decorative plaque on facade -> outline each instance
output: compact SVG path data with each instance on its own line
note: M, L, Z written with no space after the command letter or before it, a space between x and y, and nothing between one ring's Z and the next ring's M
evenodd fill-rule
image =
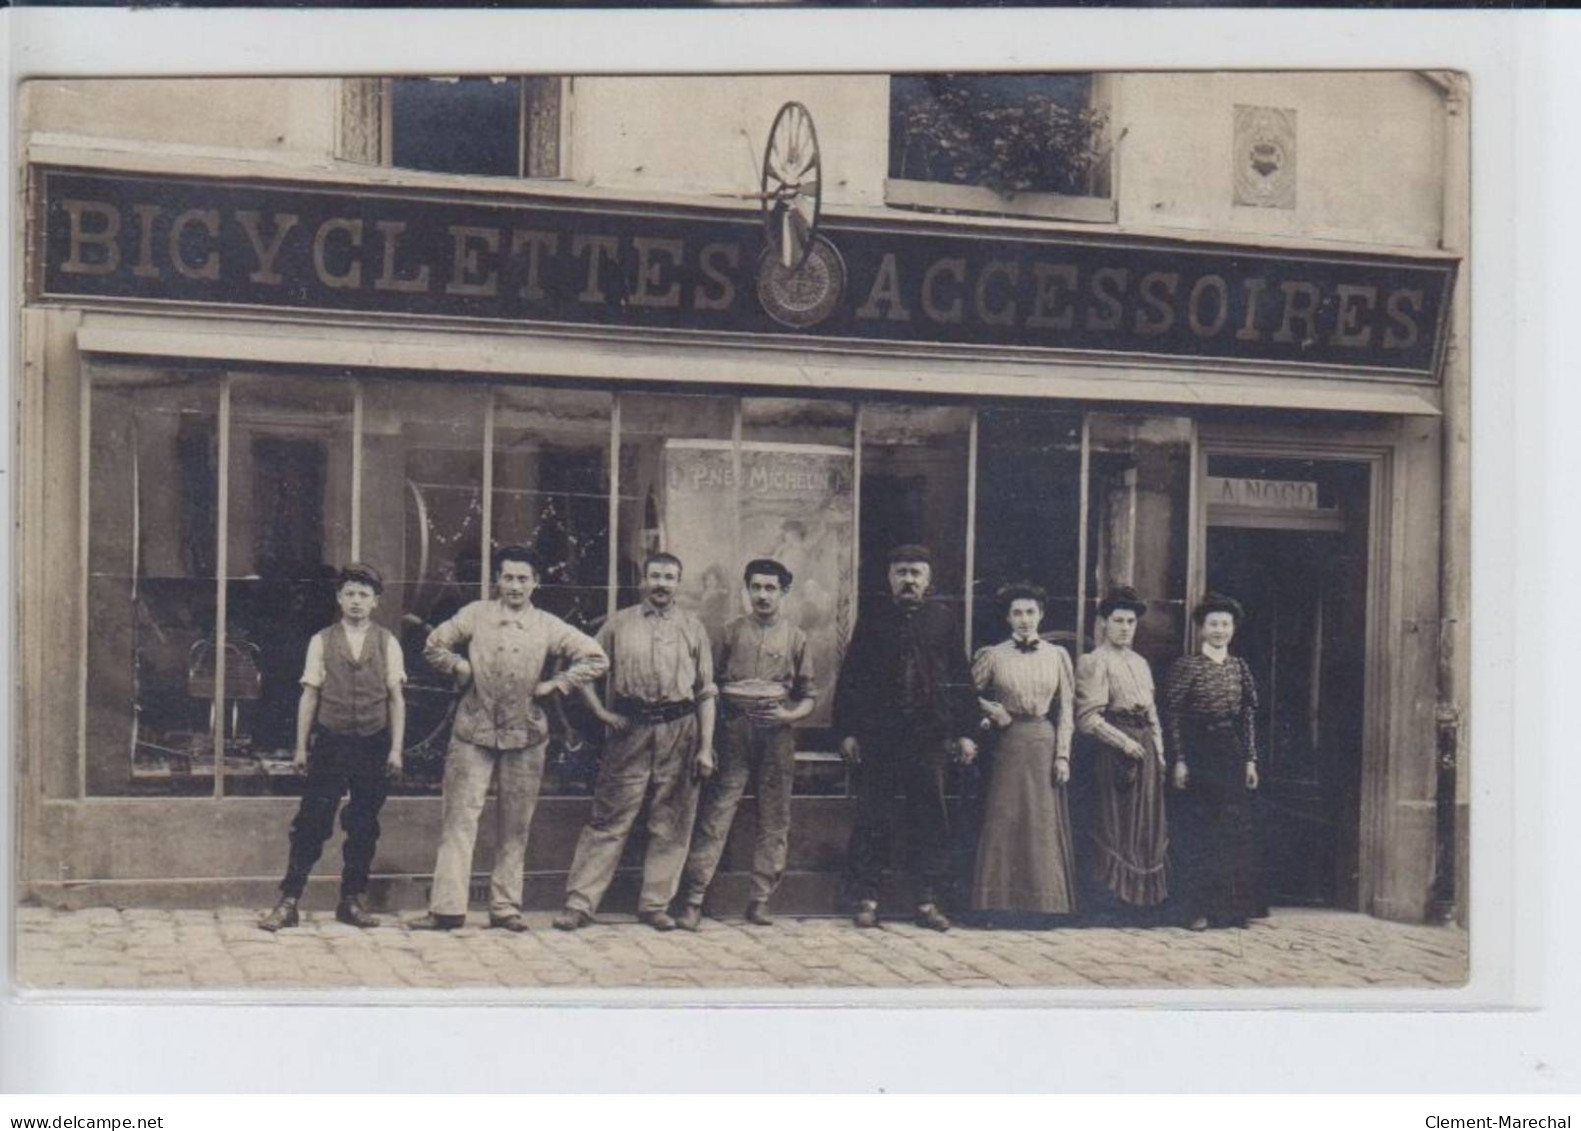
M1296 110L1238 105L1235 109L1235 137L1233 150L1235 163L1235 205L1292 209L1296 207Z

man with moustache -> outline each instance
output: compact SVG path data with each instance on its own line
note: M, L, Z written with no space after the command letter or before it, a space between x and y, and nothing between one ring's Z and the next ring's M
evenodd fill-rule
M647 845L638 910L639 920L660 931L674 930L677 924L667 911L678 890L696 815L699 782L714 772L715 686L709 637L699 618L674 606L683 568L679 558L663 552L649 554L643 562L642 603L614 613L596 637L611 662L608 684L609 709L589 685L582 688L587 704L611 732L600 765L589 823L581 832L569 874L564 910L553 920L555 928L570 931L590 924L615 872L625 841L651 788Z
M865 608L860 616L839 677L834 704L835 733L842 735L840 753L857 772L858 810L849 848L850 879L858 903L854 923L861 928L877 927L881 876L891 850L894 798L903 795L918 925L944 932L952 924L937 905L950 866L949 817L945 799L946 774L953 747L960 762L970 765L978 752L970 736L981 721L962 634L954 613L941 602L930 600L931 552L923 545L901 545L888 554L891 599Z
M444 769L442 827L428 914L410 923L414 929L451 930L464 925L475 839L491 780L498 778L496 851L490 886L489 925L517 933L528 929L521 913L526 845L543 775L549 728L541 702L601 676L607 668L606 655L591 638L530 602L542 574L531 549L506 545L495 554L495 599L469 603L429 635L423 655L429 664L465 689L457 708ZM567 665L558 675L545 679L546 666L555 659Z
M750 779L755 776L757 829L746 922L760 927L772 924L768 903L786 868L795 755L794 723L808 717L816 707L811 657L806 634L783 614L780 606L794 579L790 569L775 559L761 558L747 562L743 576L752 615L734 618L723 627L715 664L721 689L720 768L704 788L698 823L683 877L683 905L677 921L681 929L698 930L706 893L717 869L736 813Z

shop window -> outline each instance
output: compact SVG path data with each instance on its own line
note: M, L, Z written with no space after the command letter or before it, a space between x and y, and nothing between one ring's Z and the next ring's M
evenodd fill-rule
M219 639L210 635L194 651L194 678L203 684L214 710L223 712L225 792L245 794L298 787L291 765L302 664L310 637L337 618L334 573L351 556L353 518L353 383L279 376L239 376L231 379L227 476L226 585L223 696L217 678Z
M212 793L213 730L204 680L205 651L215 635L219 381L209 376L118 368L97 370L92 374L87 609L86 785L89 795L137 793Z
M823 696L815 713L798 728L797 793L845 793L847 779L828 728L834 681L851 630L855 603L855 406L844 401L774 397L719 398L635 395L620 397L621 471L620 540L623 584L620 604L637 599L625 580L648 549L663 548L677 553L686 563L679 603L697 614L715 637L729 620L745 613L741 570L747 560L763 555L783 561L796 577L783 609L807 634Z
M961 407L866 404L861 414L862 463L859 591L862 601L889 599L886 555L893 545L919 542L932 549L932 579L934 596L963 612L966 583L966 545L971 409Z
M897 75L890 78L889 162L886 200L896 206L1111 222L1117 217L1110 195L1107 117L1099 79L1089 73L1037 74L953 74Z
M1043 588L1048 595L1042 632L1075 654L1078 609L1081 437L1081 414L1018 408L981 410L978 415L978 460L976 484L973 648L1002 641L1010 633L996 596L1002 585L1027 580Z
M1191 496L1192 424L1189 418L1095 413L1088 415L1089 463L1088 557L1086 586L1089 641L1102 629L1094 623L1097 604L1107 590L1116 585L1132 585L1149 606L1139 624L1133 646L1160 671L1184 650L1188 621L1187 597Z
M617 606L638 603L641 563L646 553L663 549L677 554L685 564L681 601L698 612L703 575L709 572L704 558L712 554L712 528L728 527L727 538L734 540L735 507L729 505L734 491L732 452L736 402L734 398L689 395L635 394L620 396L620 473L616 565ZM699 526L709 527L699 536Z
M361 384L362 408L359 556L384 571L387 585L375 618L399 635L408 676L403 792L438 792L457 697L452 680L429 667L422 653L429 633L464 605L485 595L484 459L489 390L481 385L373 381Z
M348 79L343 90L341 157L402 168L447 173L512 177L556 177L561 175L561 131L563 79L551 76Z

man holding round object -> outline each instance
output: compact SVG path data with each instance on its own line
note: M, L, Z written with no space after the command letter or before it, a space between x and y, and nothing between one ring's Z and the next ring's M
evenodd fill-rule
M780 607L794 580L790 570L774 559L761 558L748 562L743 575L752 614L734 619L725 626L717 646L715 670L720 683L721 718L718 773L705 785L697 825L682 882L683 907L677 919L679 927L695 931L700 924L705 896L719 864L736 812L750 780L755 776L757 828L746 921L759 927L772 923L768 904L786 869L795 753L795 723L809 716L816 707L811 656L805 633L786 618Z
M856 926L876 928L882 873L891 851L895 796L903 795L918 925L943 932L952 925L937 904L950 873L950 822L945 796L946 776L952 753L965 765L975 760L978 751L971 736L980 723L976 692L957 619L947 604L930 599L932 554L926 546L911 544L896 547L888 554L889 599L863 608L838 679L833 716L843 758L857 769L858 809L849 849L850 880L857 900Z

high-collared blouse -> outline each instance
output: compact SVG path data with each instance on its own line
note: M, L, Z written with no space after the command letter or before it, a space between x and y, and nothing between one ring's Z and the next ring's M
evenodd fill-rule
M812 661L805 632L781 613L766 625L753 616L743 616L730 620L722 630L716 665L718 681L725 684L747 680L766 680L783 685L792 701L813 698L816 693Z
M717 694L710 641L705 628L697 616L673 606L661 610L646 602L617 611L602 627L596 639L610 659L609 705L621 699L635 699L650 704L705 700Z
M1068 653L1062 647L1040 640L1031 651L1023 650L1013 638L978 651L973 660L972 672L975 683L982 697L1000 703L1011 715L1019 717L1050 717L1055 724L1056 758L1069 758L1073 729L1074 678Z
M442 673L453 674L465 648L473 677L458 706L452 733L458 738L480 746L507 749L534 746L548 737L547 717L533 695L550 659L560 659L568 665L557 677L569 687L592 682L608 669L608 659L598 643L554 615L530 605L514 611L501 600L472 601L430 634L423 653L428 663Z
M1102 717L1106 710L1126 712L1145 711L1158 749L1164 750L1162 729L1155 699L1155 687L1149 663L1133 650L1103 643L1081 657L1076 666L1076 726L1084 733L1117 748L1125 745L1126 735Z
M1247 760L1256 760L1255 718L1258 704L1256 688L1249 666L1242 657L1227 654L1221 661L1200 653L1174 661L1165 680L1164 695L1172 752L1177 759L1189 757L1182 740L1183 733L1192 723L1233 722Z

